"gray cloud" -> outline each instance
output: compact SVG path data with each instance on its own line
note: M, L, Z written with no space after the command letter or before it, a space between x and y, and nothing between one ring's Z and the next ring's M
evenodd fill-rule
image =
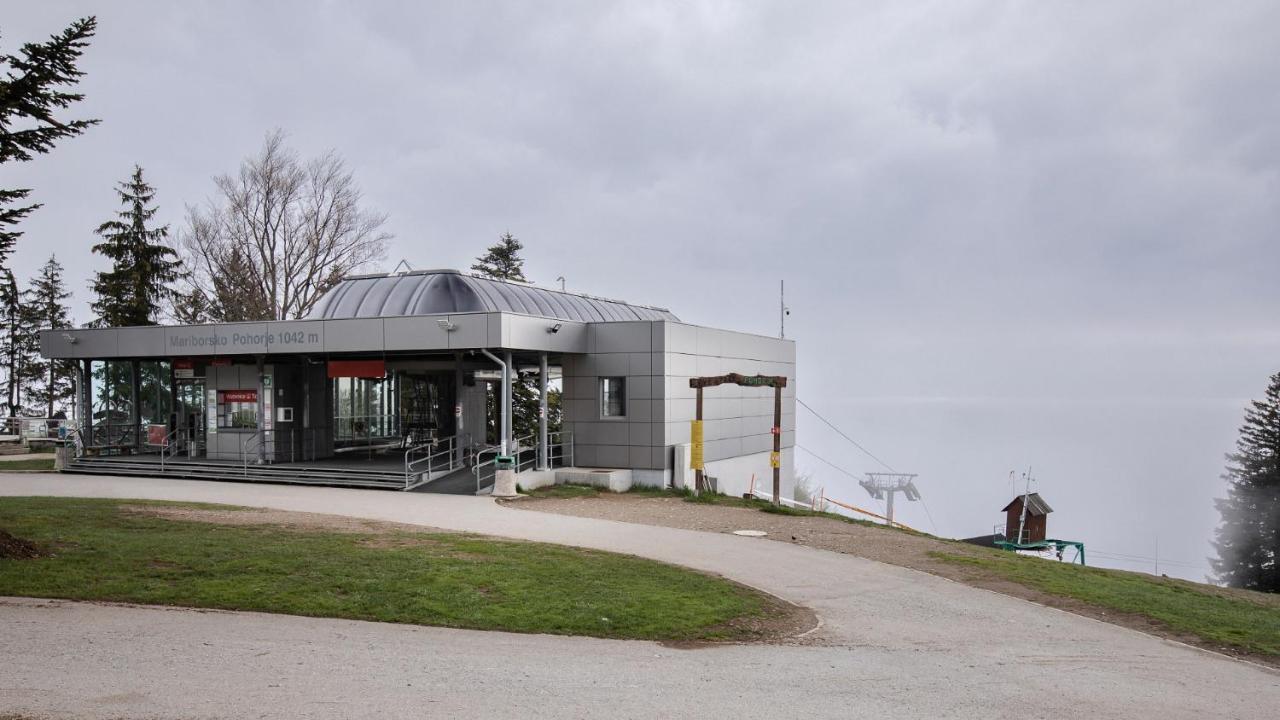
M483 245L508 228L528 243L531 275L544 284L563 274L573 289L669 306L689 321L767 333L776 331L776 280L785 276L801 355L801 393L896 465L916 469L940 532L980 533L1006 498L1008 469L1035 462L1061 528L1105 549L1124 551L1160 534L1170 556L1197 561L1205 555L1222 453L1230 449L1242 399L1258 394L1280 358L1277 169L1280 158L1280 56L1273 51L1280 10L1274 3L859 3L412 4L408 3L175 4L31 4L8 14L5 44L53 33L78 13L100 12L101 33L87 57L86 112L104 118L100 128L11 173L47 204L30 222L14 263L25 277L53 250L81 281L101 262L87 254L92 229L114 209L110 188L137 161L153 176L165 218L174 223L275 126L286 128L303 153L335 148L350 161L372 205L389 212L397 239L391 254L422 266L466 266ZM802 415L801 442L857 471L872 467ZM1135 528L1115 503L1154 498ZM828 473L827 485L855 498L851 485ZM87 320L87 291L78 291L79 317Z

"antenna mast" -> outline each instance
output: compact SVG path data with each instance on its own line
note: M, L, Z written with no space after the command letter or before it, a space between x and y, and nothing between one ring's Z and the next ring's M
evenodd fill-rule
M786 306L785 301L785 280L780 280L780 305L779 309L780 313L780 332L779 337L785 340L785 321L786 317L789 313L789 310Z
M1032 482L1031 467L1029 466L1025 476L1026 481L1022 507L1020 515L1017 543L1022 543L1024 538L1024 531L1025 519L1027 514L1030 483Z

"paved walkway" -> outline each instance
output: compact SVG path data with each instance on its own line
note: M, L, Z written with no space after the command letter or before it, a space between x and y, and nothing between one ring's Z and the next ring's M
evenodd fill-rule
M408 716L647 717L1052 717L1271 718L1280 704L1280 674L1148 636L893 566L784 543L506 509L482 498L391 492L132 478L0 474L0 495L49 495L190 500L341 514L627 552L722 574L816 609L824 624L814 646L735 646L680 651L649 643L464 631L239 613L217 613L12 600L0 604L0 646L22 662L0 665L0 710L92 717Z

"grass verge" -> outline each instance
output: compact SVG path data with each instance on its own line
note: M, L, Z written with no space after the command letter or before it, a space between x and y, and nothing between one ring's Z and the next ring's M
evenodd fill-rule
M645 486L634 486L624 493L631 496L680 498L689 503L749 508L772 514L801 517L822 517L848 523L906 532L913 532L899 528L886 528L878 523L831 512L817 511L783 505L775 506L770 502L754 498L746 498L708 492L696 495L690 490L675 490ZM555 499L599 497L607 492L592 486L561 484L537 489L526 493L533 497Z
M335 532L273 524L246 525L176 520L128 508L189 508L260 512L241 508L135 501L44 497L0 499L0 527L35 543L45 555L32 560L0 559L0 594L244 610L491 630L653 640L753 640L761 633L756 621L784 606L774 598L717 577L635 557L554 545L508 541L472 535L377 528L364 532Z
M1261 594L1219 588L1209 585L1136 573L1052 562L1001 552L982 557L933 551L928 554L937 560L982 571L1054 596L1068 598L1116 612L1145 617L1176 633L1182 633L1204 642L1268 656L1280 656L1280 598L1270 598Z
M41 458L14 460L4 460L0 457L0 472L12 470L53 470L54 466L54 458L51 457L47 458Z

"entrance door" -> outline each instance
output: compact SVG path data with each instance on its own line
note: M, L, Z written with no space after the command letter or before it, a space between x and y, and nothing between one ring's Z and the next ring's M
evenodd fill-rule
M177 386L177 406L175 410L177 417L179 452L189 457L204 457L206 453L206 445L205 384L204 380L191 380L189 381L180 381Z

